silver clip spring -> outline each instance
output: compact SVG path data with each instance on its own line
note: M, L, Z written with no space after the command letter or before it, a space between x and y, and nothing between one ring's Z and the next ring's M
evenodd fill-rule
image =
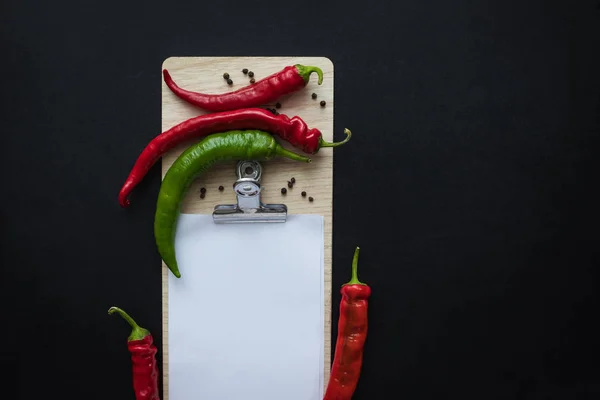
M260 195L262 188L260 183L262 175L262 166L257 161L239 161L236 167L236 174L238 178L233 186L234 191L237 197L237 204L231 205L216 205L213 212L213 221L218 224L237 223L263 223L286 222L287 218L287 206L284 204L264 204L261 202Z

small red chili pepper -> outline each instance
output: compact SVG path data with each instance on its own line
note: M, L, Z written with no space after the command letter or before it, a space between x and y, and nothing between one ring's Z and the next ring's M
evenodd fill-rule
M128 338L128 348L130 352L133 365L133 387L135 392L136 400L160 400L158 386L158 369L155 356L157 352L157 348L153 344L153 337L149 331L141 327L124 311L117 307L111 307L108 312L110 314L117 313L127 321L132 328L131 333Z
M344 130L347 136L343 141L331 143L323 140L322 133L316 128L309 129L306 123L299 117L295 116L291 118L283 114L275 115L268 111L261 108L249 108L243 109L202 115L187 120L171 128L152 139L139 156L119 194L119 202L122 207L127 207L130 203L128 197L135 187L140 183L151 168L160 158L163 154L180 144L191 139L197 139L215 133L224 131L246 129L255 129L267 131L278 135L289 142L294 146L300 148L306 153L313 154L323 147L335 147L345 143L352 137L349 129Z
M366 340L368 328L367 312L368 308L368 299L371 294L371 288L358 280L357 270L359 247L355 251L352 266L352 278L347 284L343 285L341 291L342 297L335 354L328 386L323 400L350 400L356 388L360 375L362 364L364 344Z
M287 66L282 70L241 89L232 92L221 94L208 94L193 92L179 87L173 80L167 70L163 70L164 81L173 93L189 103L209 111L223 111L257 106L272 102L287 94L297 91L308 84L310 76L315 71L318 75L318 84L322 85L323 77L322 70L317 67L297 64L293 66Z

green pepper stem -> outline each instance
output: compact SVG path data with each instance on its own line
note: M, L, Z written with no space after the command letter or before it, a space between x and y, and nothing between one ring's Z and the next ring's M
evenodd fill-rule
M305 66L298 64L294 65L298 71L298 74L302 77L306 84L308 83L310 76L313 72L316 72L318 76L318 84L321 85L323 81L323 73L321 69L317 67L313 66Z
M293 152L286 149L280 145L278 145L277 148L276 153L279 155L293 160L307 162L307 163L311 163L313 161L309 158Z
M132 331L127 341L137 340L141 340L151 333L149 331L141 327L123 310L117 307L112 307L108 310L108 314L111 315L116 312L124 319L127 321L132 328Z
M351 138L352 134L350 130L346 128L345 127L344 132L346 135L346 137L343 141L339 142L327 142L322 139L322 137L321 136L319 142L320 144L320 148L327 147L337 147L342 145L348 142Z
M352 266L352 275L351 279L346 285L356 284L360 285L364 285L364 283L360 282L358 278L358 261L360 248L356 246L356 248L353 259Z

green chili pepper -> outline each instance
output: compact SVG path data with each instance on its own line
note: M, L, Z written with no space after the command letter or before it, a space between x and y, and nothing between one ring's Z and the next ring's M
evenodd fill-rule
M193 181L202 173L216 163L237 160L247 160L266 161L278 156L286 157L296 161L311 162L311 159L297 154L283 148L270 133L258 130L234 130L210 135L186 150L179 156L168 170L161 184L160 191L158 197L154 224L155 238L159 253L169 269L177 278L181 277L176 259L174 242L177 222L180 212L180 205Z

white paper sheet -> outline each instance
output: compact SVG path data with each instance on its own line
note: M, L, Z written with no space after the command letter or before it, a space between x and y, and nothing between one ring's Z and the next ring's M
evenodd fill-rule
M324 303L323 295L324 265L323 252L324 244L323 217L314 215L289 215L287 223L216 225L210 215L181 214L175 245L182 278L178 279L169 274L168 302L169 400L321 400L323 396L324 363L323 358L324 335L323 330Z

